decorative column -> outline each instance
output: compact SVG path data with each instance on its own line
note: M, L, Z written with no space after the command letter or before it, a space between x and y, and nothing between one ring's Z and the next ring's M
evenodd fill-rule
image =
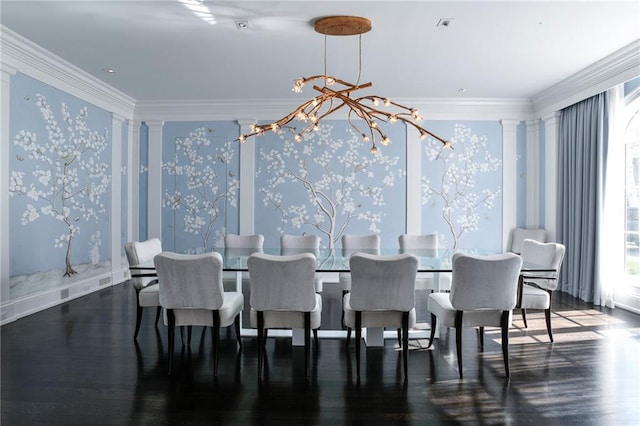
M539 216L539 207L540 203L539 196L539 171L540 167L539 154L539 124L537 120L528 120L526 123L526 211L526 226L529 228L536 228L540 227Z
M240 172L239 205L239 234L254 234L255 217L254 213L255 187L255 136L252 136L243 143L240 144ZM247 134L251 133L249 126L255 122L255 120L244 119L236 121L240 127L239 134Z
M162 208L162 132L164 121L147 121L148 133L148 206L147 216L148 220L147 239L158 238L162 239L162 216L161 212Z
M557 158L559 138L559 122L560 112L554 112L542 118L545 124L545 159L544 163L545 183L545 226L548 241L556 241L557 223L557 183L558 169Z
M517 203L517 127L520 121L512 120L501 120L503 142L502 146L503 150L503 183L502 188L503 192L502 213L502 244L503 250L507 249L511 230L516 227L517 219L517 213L516 209Z
M0 291L0 303L4 303L10 300L9 263L9 157L10 135L9 127L10 119L10 78L17 72L14 68L10 67L5 64L0 64L0 123L0 280L1 284ZM10 316L8 312L0 308L0 323Z
M112 283L120 282L122 276L121 247L125 243L121 241L121 211L122 207L121 202L121 184L122 176L121 172L122 156L122 128L125 118L119 114L113 113L111 132L112 137L111 158L111 261Z
M422 234L422 194L421 190L422 170L422 159L425 154L422 149L423 144L419 137L419 133L414 131L406 131L406 170L407 174L406 181L406 233L411 234Z
M140 131L141 121L130 120L128 125L127 132L128 143L127 168L128 172L127 174L128 180L127 184L128 204L129 208L127 213L128 229L127 241L132 241L139 240L139 198L140 156L139 152L140 148Z

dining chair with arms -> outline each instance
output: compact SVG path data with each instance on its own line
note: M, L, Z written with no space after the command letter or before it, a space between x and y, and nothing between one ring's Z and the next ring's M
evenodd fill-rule
M360 359L361 333L362 327L393 327L402 329L402 342L404 377L407 381L408 335L408 330L415 325L415 286L418 261L414 255L408 254L385 256L362 253L357 253L350 256L351 290L344 297L343 303L345 315L345 323L347 327L347 345L349 344L351 329L355 328L356 340L356 360L357 378L360 379Z
M221 254L215 252L195 255L187 255L165 252L154 257L154 263L157 271L160 289L160 303L167 313L169 341L169 374L171 374L174 346L175 326L198 326L211 327L212 337L213 363L214 377L217 377L220 340L219 335L219 327L227 327L234 323L238 347L242 347L240 331L239 315L244 305L244 295L239 292L227 292L223 291L222 274L223 262Z
M137 339L141 323L143 311L143 307L156 307L156 317L155 324L157 325L161 312L161 308L159 298L159 289L157 277L155 271L132 271L130 281L136 293L136 322L134 334L134 340ZM136 241L125 243L125 252L130 267L153 261L154 256L162 252L161 242L157 237L149 240L140 242Z
M321 323L322 300L320 295L315 292L314 280L316 265L316 257L310 253L281 256L257 253L250 256L247 263L250 279L250 301L251 309L250 316L251 326L257 328L258 344L258 377L262 379L264 362L266 355L266 347L265 342L266 330L273 328L293 328L304 329L305 379L309 376L310 330L319 328Z
M511 233L510 243L508 251L513 253L520 254L522 253L522 247L524 239L529 239L544 243L546 240L546 229L536 229L518 228L514 228Z
M551 298L552 292L558 287L558 278L565 252L565 246L558 243L542 243L528 239L524 239L522 246L522 257L524 262L534 264L544 268L552 269L555 271L546 273L545 272L522 274L518 297L518 307L520 308L525 328L527 327L526 312L527 309L537 309L544 310L547 329L550 341L554 342L551 325Z
M450 293L433 293L429 295L427 306L431 314L431 332L428 348L432 345L436 328L439 324L456 329L456 346L459 374L460 379L463 379L462 358L462 327L480 327L480 343L483 348L484 327L500 327L502 332L502 347L506 376L510 376L508 356L508 331L512 318L512 311L516 305L519 274L522 266L522 257L513 253L489 256L479 256L457 253L452 257L452 284Z

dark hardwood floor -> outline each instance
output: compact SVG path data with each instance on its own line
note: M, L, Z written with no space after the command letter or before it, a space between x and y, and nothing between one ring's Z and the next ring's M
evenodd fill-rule
M219 379L213 380L210 334L195 329L190 349L177 350L173 376L167 376L167 327L153 328L154 309L146 310L138 340L134 343L135 299L133 290L125 283L18 320L1 328L1 425L134 425L195 424L356 424L482 424L609 425L640 424L640 316L625 311L594 308L564 294L556 294L553 320L556 342L549 343L542 314L530 312L528 330L523 330L520 315L516 314L510 338L511 379L505 379L499 330L486 330L484 352L480 351L474 329L466 329L463 342L465 379L459 381L455 353L455 332L441 329L441 336L431 349L426 349L426 340L414 339L410 343L408 384L403 384L400 352L394 339L386 340L385 347L363 350L362 382L355 382L354 342L348 351L340 339L321 339L312 359L312 377L307 383L303 376L303 348L291 348L290 339L270 338L267 344L267 367L263 383L257 380L256 339L245 337L243 350L236 351L234 330L222 331ZM330 283L325 285L323 324L339 321L340 299Z

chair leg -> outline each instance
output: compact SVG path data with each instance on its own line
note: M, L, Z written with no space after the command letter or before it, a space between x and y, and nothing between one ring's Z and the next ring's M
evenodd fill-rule
M509 311L503 311L501 318L502 340L502 348L505 367L506 373L506 377L509 378L510 374L508 354L508 344L509 322Z
M521 309L521 314L523 321L525 329L526 328L528 328L526 316L526 310L522 308Z
M551 342L554 342L551 325L551 309L549 308L547 309L545 309L545 316L548 334Z
M192 326L188 326L187 329L187 344L190 346L192 338Z
M155 322L156 328L158 323L158 322L161 315L162 307L160 306L158 306L156 312L156 317Z
M484 327L480 326L482 327L479 327L479 335L480 347L483 351L484 347Z
M431 325L430 336L428 346L427 348L430 348L433 342L435 335L437 323L437 319L436 315L432 314L431 315Z
M361 340L361 336L362 328L361 330L362 315L362 311L355 311L355 327L356 341L355 343L356 361L357 379L360 380L360 354Z
M462 359L462 352L461 348L462 336L462 325L463 311L457 310L455 319L456 337L456 345L457 357L459 373L459 378L463 380Z
M347 327L347 331L346 346L348 347L350 342L352 329L349 327L348 329Z
M304 341L305 371L305 379L309 379L309 365L310 343L310 312L304 312L304 337L305 343Z
M172 363L174 350L175 328L175 316L173 310L167 310L168 322L168 336L169 362L168 373L170 376L172 369Z
M238 314L235 319L234 321L237 343L240 349L242 349L242 342L240 330L240 314Z
M397 330L397 340L400 347L402 347L402 330L403 329L399 328Z
M143 309L141 305L140 307L139 300L139 290L137 289L135 290L136 294L137 307L136 312L136 322L134 334L134 341L135 339L136 341L139 330L141 322Z
M313 329L314 345L317 345L318 343L318 329Z
M342 290L342 297L341 301L342 307L341 319L341 323L343 330L346 326L345 322L344 303L344 296L349 292L345 290Z
M409 326L408 328L409 320L409 312L403 312L402 325L402 329L403 335L402 333L403 340L402 344L403 354L404 380L406 383L408 380L408 336Z
M219 334L220 328L220 316L218 310L212 311L213 320L212 335L213 357L214 377L217 377L218 366L219 354L220 338ZM190 326L189 329L189 338L191 334Z
M259 379L262 379L262 373L264 350L264 314L262 311L257 311L258 345L257 349L258 351L258 375Z

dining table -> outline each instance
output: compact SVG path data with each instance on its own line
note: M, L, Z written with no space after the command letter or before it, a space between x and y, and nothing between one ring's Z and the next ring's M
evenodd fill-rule
M322 248L318 250L306 249L289 249L285 251L280 248L246 249L200 248L195 248L184 251L185 254L201 254L209 252L218 252L223 258L223 272L235 275L235 291L242 292L243 274L248 273L247 260L252 254L257 252L275 255L285 255L311 252L316 258L316 274L337 284L337 274L350 272L349 263L350 255L356 252L384 255L395 255L403 253L412 253L418 260L417 274L431 274L434 287L433 291L440 291L440 274L452 273L452 260L454 253L459 252L474 255L485 256L499 254L488 250L466 248L453 250L448 248L439 249L409 250L403 251L397 248L383 248L377 251L365 250L350 250ZM397 338L396 330L385 330L381 328L368 328L362 332L366 345L370 347L384 346L384 338ZM522 288L524 277L532 278L547 277L556 270L528 262L523 262L518 285ZM152 261L129 266L132 277L141 276L155 276L155 268ZM270 330L270 336L291 336L293 346L302 346L304 342L302 330ZM346 330L327 330L321 328L318 332L318 338L346 338ZM257 330L250 328L241 327L241 336L257 336ZM417 330L416 334L421 332L426 334L426 330Z

